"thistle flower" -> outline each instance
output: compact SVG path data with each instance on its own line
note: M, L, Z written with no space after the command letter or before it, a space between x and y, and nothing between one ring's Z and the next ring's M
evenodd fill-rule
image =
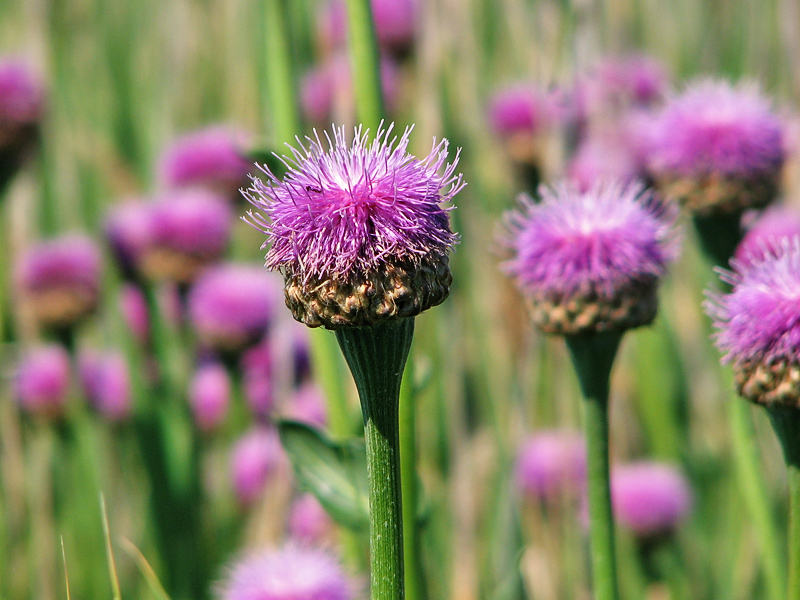
M338 560L327 551L290 544L278 549L267 549L243 558L232 565L226 578L217 588L217 599L222 600L351 600L354 596L355 585L348 578Z
M320 544L329 538L333 530L333 522L317 499L311 493L306 493L296 500L291 507L288 522L289 535L296 541L308 544Z
M159 161L159 178L163 186L169 188L179 188L198 187L207 189L224 197L234 199L242 197L237 190L247 182L247 176L252 163L246 159L242 150L247 142L247 136L241 132L221 126L212 126L186 134L172 142L164 151Z
M107 215L104 225L105 236L124 278L133 281L139 279L139 260L150 242L152 227L152 204L136 200L128 200L113 207Z
M734 258L741 263L748 264L763 259L770 248L780 244L781 239L800 235L800 212L788 206L771 206L752 221L734 254Z
M667 89L669 78L664 66L654 58L646 55L631 55L619 57L606 57L587 75L580 79L578 93L584 110L589 113L600 113L638 106L643 107L652 105L663 99Z
M668 464L653 462L638 462L616 467L612 472L611 483L614 513L619 523L630 530L641 539L650 540L671 533L688 514L692 505L692 493L687 480L677 468Z
M545 501L552 501L564 497L575 497L584 489L586 473L585 441L579 432L564 430L539 431L524 443L518 452L515 470L515 478L518 486L523 493Z
M456 161L446 165L448 141L435 142L430 156L420 161L407 152L411 127L399 138L391 136L393 127L379 128L375 139L368 143L368 132L357 127L352 145L348 147L343 128L335 129L326 149L318 136L308 140L309 148L292 149L293 158L285 158L289 170L281 183L266 167L260 167L269 180L267 184L256 178L245 196L260 212L249 211L250 223L267 233L266 267L281 270L285 279L286 302L296 319L311 327L322 326L333 329L349 325L362 326L415 315L442 302L448 296L451 279L447 256L458 237L449 228L448 208L441 207L463 187L461 176L454 175Z
M275 401L272 352L269 343L265 341L247 350L243 353L240 361L243 381L242 383L244 396L248 406L255 416L262 420L266 420L271 414Z
M118 300L123 318L134 337L142 344L146 344L149 340L150 326L150 319L146 299L141 289L133 284L126 283L121 286Z
M194 420L199 429L204 432L210 432L216 429L226 417L231 399L231 385L230 378L226 369L222 364L215 362L209 362L198 367L192 379L189 391L189 402Z
M172 193L159 199L151 206L150 227L146 246L141 253L138 263L140 269L145 278L151 280L168 280L185 285L191 283L197 276L202 268L220 259L227 247L232 223L232 212L228 202L224 198L203 190L185 190Z
M27 66L21 60L3 56L0 60L0 191L16 172L30 149L37 141L39 130L39 124L43 116L44 92L42 85Z
M782 238L770 247L766 247L763 258L749 262L731 260L732 271L720 271L722 280L733 286L731 293L709 293L705 308L714 321L716 346L725 353L722 361L732 363L737 387L740 394L751 401L767 405L782 404L800 408L800 359L797 352L800 344L800 237Z
M585 192L601 181L611 179L628 184L632 182L640 176L641 169L636 155L631 146L619 132L603 131L599 134L591 135L582 141L567 166L567 174L570 180L576 184L580 191Z
M25 411L35 416L52 418L61 416L65 409L70 382L70 362L68 352L60 345L46 345L29 350L22 356L17 368L14 382L15 396L20 407Z
M646 166L651 178L665 195L677 199L691 211L702 215L732 213L743 209L764 206L774 199L778 188L781 168L785 158L784 127L773 111L769 100L761 95L755 86L740 85L735 87L723 81L702 80L687 87L682 94L671 99L654 119L648 132Z
M102 354L92 351L81 351L78 360L78 372L81 385L88 400L101 416L112 422L118 422L126 420L131 415L132 407L130 377L127 363L122 355L117 352Z
M30 248L19 257L15 271L15 279L20 299L41 327L55 329L69 328L94 311L98 305L100 297L101 260L99 251L94 242L84 236L73 235L42 242Z
M213 350L224 353L238 353L257 342L263 337L280 297L280 282L261 268L242 264L230 263L207 269L197 280L189 291L188 300L188 310L191 323L195 330L200 343Z
M276 431L272 428L260 426L251 430L238 440L233 449L231 459L231 468L234 490L241 504L245 506L251 505L260 497L269 478L286 459Z
M518 286L529 302L534 322L546 333L570 335L588 332L621 331L650 323L655 316L657 305L656 291L659 280L665 273L667 264L676 256L678 247L674 229L675 211L659 202L639 184L622 185L602 182L581 193L570 183L561 183L552 188L541 187L542 202L538 204L524 194L521 198L521 210L507 214L508 231L503 241L515 255L504 265L506 272L515 278Z

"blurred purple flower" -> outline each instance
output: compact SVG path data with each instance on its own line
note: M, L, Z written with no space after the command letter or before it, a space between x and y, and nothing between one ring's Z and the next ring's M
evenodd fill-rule
M216 597L220 600L351 600L355 595L355 585L348 578L338 560L327 551L293 544L288 544L279 549L268 549L245 557L230 566L226 579L218 585Z
M128 283L126 283L121 286L119 293L119 303L123 318L134 337L142 344L146 344L149 339L150 325L149 312L144 294L138 286Z
M68 353L63 347L53 344L34 348L25 352L21 358L17 368L14 384L16 400L23 410L35 416L54 418L62 416L65 410L70 383L70 361Z
M734 254L734 258L741 264L750 264L762 260L768 253L770 248L780 245L780 239L800 236L800 211L792 207L781 205L774 205L765 210L752 222Z
M260 426L251 430L239 439L232 450L231 467L234 490L238 499L243 506L250 506L259 499L269 479L281 466L286 460L276 429L269 427Z
M785 158L784 125L773 111L769 100L763 96L755 86L740 85L735 87L724 81L701 80L688 86L682 94L671 99L652 121L646 136L646 167L665 194L676 197L693 210L720 211L762 206L773 199L777 190L779 173Z
M269 418L274 407L274 384L272 371L273 367L271 350L268 340L264 340L263 342L245 351L241 358L241 366L243 382L243 390L246 401L250 409L256 417L263 421Z
M518 287L531 303L535 323L548 333L573 334L583 331L626 329L649 323L655 315L656 305L655 292L659 279L665 274L667 264L677 256L678 246L674 225L676 214L672 207L659 203L638 184L624 186L610 182L601 182L585 192L580 192L571 184L563 182L552 188L541 186L541 203L535 203L527 196L521 196L522 209L507 214L507 230L504 241L514 256L504 264L505 271L516 279Z
M227 415L231 399L231 382L226 368L218 362L208 362L199 366L191 380L189 392L189 403L195 422L200 430L204 432L210 432L218 428Z
M413 0L372 0L371 5L377 40L382 50L398 57L403 57L413 48L417 25L417 2ZM324 51L329 52L344 47L347 36L347 21L346 6L344 0L330 0L319 13L318 31Z
M312 326L364 325L391 318L412 316L446 299L451 278L446 258L458 237L450 230L448 209L441 206L463 187L461 176L454 175L456 161L447 165L448 141L434 142L431 154L421 161L407 153L410 127L398 138L391 127L379 130L370 144L368 133L359 127L351 146L347 144L343 128L334 130L326 151L318 135L286 159L289 168L282 183L264 166L269 184L253 177L253 186L245 193L258 212L249 211L250 222L267 234L266 267L281 270L286 280L286 299L296 319Z
M78 372L81 385L88 400L101 416L112 422L118 422L126 420L132 413L132 403L130 377L127 363L122 355L117 352L102 354L89 350L85 350L80 353L78 361Z
M618 110L633 106L649 106L663 99L668 88L669 78L666 70L660 62L652 57L644 55L631 55L619 57L606 57L587 75L581 78L578 85L579 93L584 110L589 114Z
M18 259L15 266L15 280L21 300L41 326L47 328L68 328L94 311L99 304L101 283L101 259L99 250L93 241L82 235L71 235L41 242L27 249Z
M586 451L583 436L578 432L567 430L538 431L525 442L518 452L515 470L515 478L518 486L523 493L544 501L555 501L561 498L571 498L576 499L585 487L586 467Z
M258 267L243 264L227 263L210 268L201 274L190 290L188 297L188 310L191 323L201 344L220 352L237 353L259 341L264 335L276 307L282 299L282 291L280 279Z
M767 404L775 402L788 403L793 406L800 406L800 359L798 353L800 340L800 237L783 238L766 248L762 259L742 262L732 259L732 271L722 271L722 280L733 286L730 293L710 293L705 308L714 321L716 346L725 353L724 361L733 363L735 378L740 393L750 400Z
M171 193L158 199L151 207L151 226L146 247L142 253L139 265L145 276L152 280L168 280L183 284L191 283L197 276L202 268L220 259L226 250L231 230L233 214L228 201L218 195L202 190L185 190Z
M567 166L567 173L570 180L575 183L581 192L585 192L604 180L611 180L629 184L640 176L641 170L639 163L631 145L624 139L624 135L618 132L608 131L603 131L598 134L591 135L582 141Z
M613 508L616 519L624 527L628 528L639 538L650 539L671 533L688 514L692 506L692 493L688 482L676 466L655 462L637 462L618 466L612 470L611 481Z
M247 144L247 137L244 133L222 126L212 126L186 134L172 142L164 151L159 162L159 177L163 186L170 188L202 187L231 199L241 199L238 189L248 183L247 176L252 164L245 156L242 150Z
M298 498L291 507L288 522L288 528L291 538L305 544L316 545L323 543L330 538L333 530L333 522L317 499L311 493L306 493Z
M333 121L351 120L354 115L355 103L351 68L348 56L344 54L338 54L308 71L301 80L300 89L300 101L303 112L307 120L316 125L324 128ZM383 55L380 60L381 78L381 86L386 108L391 114L396 109L398 101L399 85L399 73L396 64Z
M14 174L37 139L40 122L43 116L45 96L44 88L42 84L30 69L21 59L6 56L0 58L0 190Z
M488 113L490 127L500 138L507 138L520 134L528 136L539 134L558 124L564 115L557 92L543 90L532 83L521 82L507 86L496 91L489 102Z
M297 388L284 407L282 413L284 418L302 422L319 428L324 427L327 421L327 410L324 396L320 388L314 383L309 381Z
M124 277L129 280L138 280L139 261L150 242L152 231L153 205L147 202L136 200L127 200L111 208L106 217L104 228L105 236Z

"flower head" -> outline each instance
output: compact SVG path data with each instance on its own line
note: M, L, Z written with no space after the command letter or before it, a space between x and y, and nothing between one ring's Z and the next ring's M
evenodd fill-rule
M194 375L190 384L189 395L189 403L195 422L200 430L207 432L213 431L221 424L227 414L231 399L231 382L226 368L218 362L208 362L199 366Z
M94 311L99 303L101 282L101 259L99 250L93 241L81 235L72 235L42 242L28 249L17 261L15 276L21 299L41 326L47 328L68 328Z
M733 286L730 293L708 293L709 299L705 306L712 318L716 329L715 341L719 349L726 353L722 360L733 363L737 386L741 394L752 401L768 404L777 402L800 406L800 297L800 237L782 238L770 247L765 247L765 256L752 262L731 261L733 271L721 271L723 281Z
M218 587L217 597L221 600L351 600L354 596L354 585L346 575L338 560L328 551L291 544L278 549L270 549L251 554L232 565L226 578Z
M130 377L127 363L122 355L117 352L102 354L92 351L82 351L79 356L78 363L78 372L82 388L88 400L101 416L112 422L118 422L126 419L131 415L132 405Z
M247 405L256 417L261 420L268 419L274 407L276 383L273 376L274 368L273 352L267 338L260 343L248 349L242 354L240 362L242 374L242 382L243 392Z
M763 206L773 199L777 190L779 173L785 157L784 127L772 109L770 101L761 94L755 86L734 86L722 81L702 80L689 86L682 94L671 99L654 119L647 134L647 170L666 194L677 198L691 210L705 213L734 211L742 208Z
M692 494L687 480L677 468L668 464L652 462L636 462L614 468L611 478L611 488L614 513L619 523L628 528L640 538L650 539L671 533L688 513L692 505Z
M317 499L311 493L305 493L293 503L290 512L288 522L289 535L294 539L300 542L312 544L318 544L325 541L331 535L333 528L333 522Z
M237 353L259 341L266 332L271 317L280 298L280 280L258 267L241 264L227 264L210 268L202 273L190 290L188 298L189 317L201 343L216 351L231 353Z
M23 355L18 365L15 380L15 393L16 399L22 409L29 413L37 416L52 417L61 416L64 412L70 381L70 362L68 353L63 347L53 344L32 349Z
M652 57L644 55L631 55L619 57L611 56L603 59L588 76L584 77L580 82L578 91L585 109L589 112L618 109L630 106L648 106L662 99L666 91L669 78L664 66Z
M515 255L503 265L531 304L534 321L547 333L574 334L587 331L622 330L649 323L655 315L656 305L655 291L659 280L665 273L667 264L676 256L678 247L674 227L675 211L657 201L638 184L623 186L602 181L583 193L567 182L553 188L541 187L542 202L537 204L524 195L521 200L522 209L508 214L508 232L504 242Z
M13 175L24 159L30 147L34 145L38 136L39 123L44 111L44 90L42 84L24 62L16 58L4 57L0 59L0 189L5 184L9 177Z
M524 492L542 500L552 501L562 496L577 495L585 486L586 467L585 442L579 432L552 430L539 432L527 440L518 453L515 472L518 486Z
M166 148L159 161L159 177L164 186L170 188L202 187L230 198L240 197L237 189L247 181L247 177L251 164L244 156L242 149L246 143L246 135L225 127L214 126L189 133L179 138Z
M411 127L398 138L390 127L379 130L371 143L367 131L357 127L352 145L348 145L343 128L335 129L325 148L318 136L308 140L309 148L292 149L293 158L284 158L289 171L281 182L266 167L262 167L269 183L253 177L253 185L245 194L259 212L249 212L250 221L267 234L266 267L281 270L285 277L287 302L296 319L310 325L331 328L347 325L365 325L393 318L413 316L445 299L449 290L450 277L447 256L458 237L450 230L448 210L440 205L450 200L463 186L461 177L454 174L456 161L447 165L448 141L435 142L431 154L421 161L407 152Z
M251 430L239 439L233 449L231 459L231 467L234 490L241 504L247 506L252 504L259 499L268 480L285 460L285 456L277 432L274 428L260 426Z
M770 249L780 244L781 239L800 235L800 212L788 206L773 205L766 209L750 224L743 238L737 247L733 257L741 263L752 263L763 259Z
M138 278L139 261L150 240L152 228L153 204L140 201L129 200L115 206L109 211L104 224L104 233L123 276L130 281Z

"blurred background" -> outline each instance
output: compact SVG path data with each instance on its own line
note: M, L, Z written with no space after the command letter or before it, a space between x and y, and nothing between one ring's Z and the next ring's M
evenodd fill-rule
M230 562L247 550L297 538L338 552L352 577L365 581L365 535L334 523L293 475L272 423L284 415L326 428L335 438L358 434L360 416L354 386L329 332L305 329L283 307L281 276L260 271L264 235L240 219L248 209L237 190L272 152L286 153L267 82L269 0L0 0L0 310L0 598L97 598L164 598L207 598ZM410 152L425 157L435 136L461 149L459 169L468 183L450 216L462 239L452 258L454 284L448 302L418 317L411 361L417 424L424 580L430 599L588 599L588 559L579 498L542 499L525 486L517 453L535 432L580 430L578 391L563 342L534 332L518 293L501 271L500 221L520 193L568 175L584 183L603 174L634 178L637 169L630 130L638 118L699 76L754 81L770 99L786 125L788 150L781 199L797 206L800 81L800 7L795 0L576 0L420 0L374 11L383 45L383 85L389 113L400 129L415 123ZM684 478L692 499L680 522L655 536L621 526L620 559L624 598L723 600L771 598L776 567L764 561L762 527L746 512L752 485L736 459L730 403L739 402L709 338L712 329L700 305L717 278L686 223L683 254L665 283L656 323L626 335L612 381L612 460L619 465L644 460L668 464ZM283 11L301 137L336 124L355 125L341 6L323 1L276 2ZM758 472L781 549L786 526L785 479L780 451L764 414L750 408ZM345 407L332 423L330 394ZM103 495L109 533L104 535Z

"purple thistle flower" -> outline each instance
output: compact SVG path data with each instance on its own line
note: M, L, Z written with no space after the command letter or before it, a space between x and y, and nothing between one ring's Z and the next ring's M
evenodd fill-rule
M541 132L551 127L558 119L560 113L551 93L540 89L532 83L517 83L498 90L491 98L488 109L489 124L496 135L502 138L507 138L517 134L533 135Z
M267 233L266 267L281 270L286 280L287 301L296 319L312 326L364 325L392 318L412 316L445 300L451 278L446 258L458 238L449 227L448 208L442 208L463 186L461 177L454 174L457 158L447 165L448 141L435 142L430 155L420 161L407 152L411 127L399 137L391 137L393 127L380 128L373 142L368 142L368 132L358 127L351 147L347 143L343 128L335 129L325 148L318 135L313 139L307 138L309 148L292 149L293 158L283 158L289 170L281 183L266 167L261 167L269 183L256 179L245 195L259 212L249 211L250 223Z
M674 227L675 211L659 202L639 184L623 185L601 182L585 192L579 192L572 184L563 182L552 188L541 187L542 201L538 204L524 194L521 198L522 209L507 214L508 231L504 242L515 255L504 264L505 271L515 278L518 286L531 303L534 321L547 333L573 334L585 331L621 330L649 323L655 315L656 305L655 291L659 280L665 273L667 263L676 257L678 248Z
M768 404L776 402L800 406L800 360L798 356L800 341L800 238L796 236L791 238L783 238L770 246L764 246L764 255L761 259L741 262L735 259L731 261L732 271L720 270L722 280L733 287L730 293L709 293L705 307L717 330L715 341L718 348L726 353L722 361L733 363L734 373L739 393L752 401Z
M211 268L202 273L189 291L188 300L189 317L200 342L213 350L230 353L237 353L259 341L264 335L275 308L281 298L280 280L258 267L230 263Z
M17 260L15 271L15 280L21 300L40 325L46 328L68 328L94 311L99 303L101 282L101 259L99 250L93 241L81 235L72 235L38 243L24 252Z
M125 278L129 280L137 280L140 257L149 244L152 230L152 204L136 200L130 200L115 206L109 211L104 224L104 232L109 245Z
M304 114L311 123L324 127L334 121L350 120L354 117L355 105L352 76L349 57L340 53L308 71L302 79L300 86L300 102ZM396 64L383 55L380 60L381 86L386 108L390 113L394 112L397 104L399 88L399 73Z
M760 261L769 252L769 248L779 245L782 238L789 238L795 236L800 236L800 212L791 207L774 205L768 208L759 215L750 225L734 254L734 258L741 263L746 264Z
M260 426L251 430L239 439L232 450L231 463L231 469L234 490L242 506L249 506L258 500L262 493L270 476L274 474L286 460L277 432L274 428Z
M291 508L288 520L288 529L290 537L304 544L321 544L331 537L333 529L333 522L317 499L311 493L306 493L296 500Z
M585 488L586 468L586 451L583 436L578 432L566 430L539 431L527 440L518 452L515 470L515 478L518 486L524 494L546 501L554 501L563 497L576 497Z
M247 136L241 132L220 126L213 126L189 133L177 139L164 150L159 162L159 179L164 187L173 188L202 187L231 199L241 198L238 189L247 182L247 177L252 163L246 159L242 150L247 143Z
M132 408L130 377L127 363L122 355L117 352L105 354L100 354L94 351L82 351L79 356L78 363L78 372L81 385L88 400L101 416L112 422L121 422L131 416Z
M150 323L149 312L145 296L141 289L135 285L127 283L121 286L118 300L121 312L124 320L134 337L139 343L144 344L148 343L150 332Z
M29 150L35 143L38 137L39 123L43 117L45 96L42 84L23 61L10 57L1 57L0 62L0 189L10 179L19 167Z
M777 191L779 175L785 156L783 124L773 111L770 102L752 85L733 86L724 81L701 80L689 86L682 94L671 99L653 120L647 133L646 166L652 177L667 195L675 197L692 210L703 212L724 212L765 205L773 199Z
M594 113L617 110L632 106L649 106L661 100L666 93L669 77L663 65L652 57L644 55L631 55L622 57L606 57L597 65L595 69L579 82L579 92L584 109L590 113Z
M575 183L580 191L584 192L590 189L603 180L613 180L628 184L639 178L641 169L635 153L631 145L620 132L605 131L592 135L582 141L567 166L567 172L569 179Z
M218 600L352 600L355 587L346 575L338 560L327 551L293 544L288 544L279 549L269 549L252 554L238 561L231 566L225 581L218 586L217 593Z
M651 539L672 533L683 519L688 515L692 505L692 493L688 482L679 470L672 465L654 462L637 462L613 468L611 479L611 485L614 515L619 523L630 530L640 538Z
M21 358L17 368L14 383L16 401L23 410L35 416L54 418L62 416L66 405L70 382L70 362L68 353L62 346L52 344L28 350Z
M264 420L269 417L274 406L274 395L273 366L272 355L269 343L265 341L245 351L241 358L242 381L244 396L249 408L257 418Z
M187 284L194 280L203 267L220 259L227 248L232 222L232 209L224 198L203 190L188 190L175 192L161 198L151 206L150 229L146 246L140 255L139 266L142 272L150 280L170 280L182 284Z
M224 420L227 414L231 399L231 385L230 378L226 369L222 364L215 362L208 362L197 369L190 384L189 395L189 403L195 422L200 430L204 432L210 432L216 429Z

